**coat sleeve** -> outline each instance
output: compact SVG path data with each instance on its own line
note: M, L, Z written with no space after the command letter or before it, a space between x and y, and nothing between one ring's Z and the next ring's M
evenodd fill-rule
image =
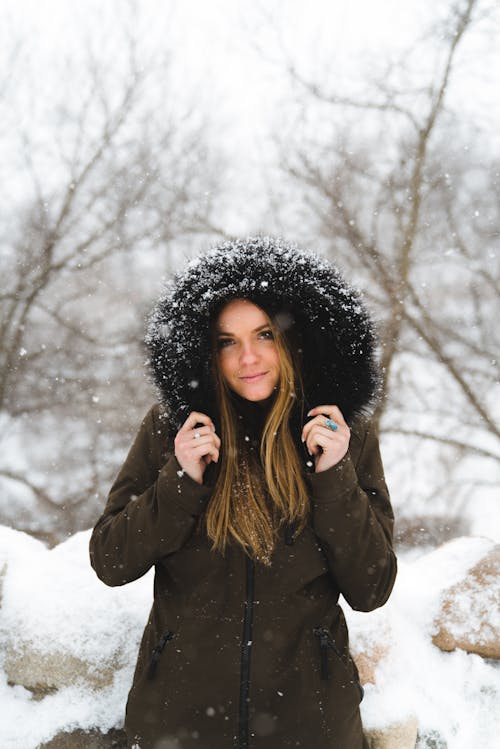
M328 560L329 565L341 593L354 610L369 611L381 606L387 601L395 581L397 565L392 543L394 517L384 476L377 437L369 426L360 436L361 446L357 460L348 452L341 462L329 469L308 476L311 487L313 526Z
M106 506L92 533L90 541L90 558L92 566L101 580L111 586L121 585L141 577L162 557L174 552L182 546L193 532L196 522L208 499L210 491L207 487L199 484L183 473L174 455L166 453L167 434L165 428L159 424L158 407L154 406L147 414L126 459L111 489Z

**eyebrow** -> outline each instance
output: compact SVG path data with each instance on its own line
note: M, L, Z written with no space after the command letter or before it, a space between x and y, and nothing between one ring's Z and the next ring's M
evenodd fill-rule
M256 328L252 331L254 333L259 332L264 329L271 329L271 325L268 323L266 323ZM229 337L234 335L235 334L226 331L220 330L216 332L218 336L227 336Z

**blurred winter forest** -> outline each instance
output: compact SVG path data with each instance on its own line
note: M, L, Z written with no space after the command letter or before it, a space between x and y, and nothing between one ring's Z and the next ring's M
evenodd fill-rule
M152 34L151 2L89 3L69 46L49 41L43 51L17 16L8 16L0 34L1 231L0 412L0 522L53 542L94 524L136 428L156 394L144 370L144 320L165 279L189 257L234 234L278 234L332 258L363 291L380 324L385 397L376 412L401 544L432 545L460 533L496 531L492 525L500 488L499 326L500 144L494 126L499 64L500 8L491 0L447 0L428 4L404 49L380 48L376 56L359 55L341 65L325 32L314 47L314 61L298 54L287 32L288 5L280 2L240 5L239 36L227 50L227 68L238 53L269 78L275 101L248 169L241 139L232 139L226 107L215 98L216 86L203 86L204 52L191 61L199 76L190 75L177 60L183 43L175 33L176 2L169 3L164 27ZM242 109L243 126L253 128L252 118ZM321 2L306 5L320 19ZM194 25L199 4L190 2ZM491 100L491 110L474 101Z

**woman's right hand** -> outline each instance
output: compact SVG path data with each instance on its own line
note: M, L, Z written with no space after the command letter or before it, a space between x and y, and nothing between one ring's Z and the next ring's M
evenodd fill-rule
M219 462L220 439L215 432L215 426L208 415L192 411L177 433L174 442L175 449L174 453L183 471L198 483L202 484L204 471L210 462Z

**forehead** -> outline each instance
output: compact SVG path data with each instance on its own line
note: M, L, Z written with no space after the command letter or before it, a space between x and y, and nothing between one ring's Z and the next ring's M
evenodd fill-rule
M252 329L270 323L269 317L262 309L249 300L243 299L236 299L229 302L220 312L217 318L217 329L222 330L233 330L246 327Z

